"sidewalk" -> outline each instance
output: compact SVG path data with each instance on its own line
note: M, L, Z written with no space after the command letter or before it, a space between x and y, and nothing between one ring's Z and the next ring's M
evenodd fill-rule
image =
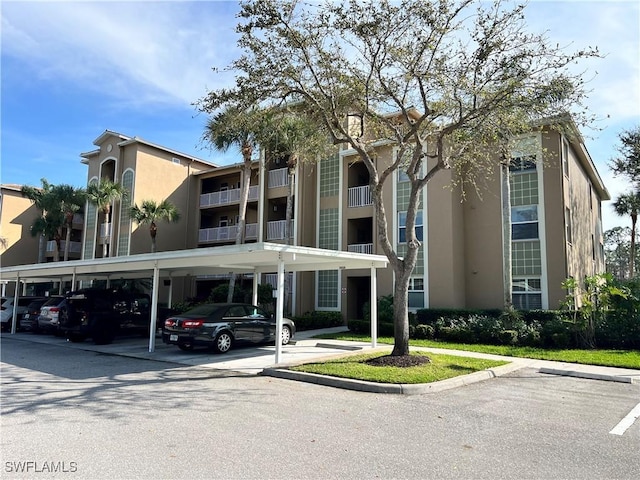
M640 384L640 370L598 366L501 356L467 351L421 347L412 347L412 350L421 350L433 353L508 361L506 365L438 382L417 385L381 384L336 378L290 371L287 367L302 363L323 361L356 351L391 351L391 345L378 344L373 350L370 342L358 342L312 338L316 335L346 331L344 326L326 329L297 332L291 344L282 347L281 362L275 366L275 345L266 345L234 349L223 355L203 351L183 352L172 345L166 345L157 340L155 352L149 352L146 338L118 338L113 344L97 346L90 342L72 343L57 337L27 333L2 334L3 338L54 345L109 354L182 365L197 366L252 375L265 375L369 392L410 394L431 393L501 376L522 368L534 368L540 373L606 381Z

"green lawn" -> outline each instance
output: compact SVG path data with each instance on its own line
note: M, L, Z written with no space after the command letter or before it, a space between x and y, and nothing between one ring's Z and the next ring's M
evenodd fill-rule
M606 366L636 369L640 369L640 350L606 350L565 349L561 350L526 347L503 346L468 344L460 344L428 340L410 340L410 346L414 346L460 350L477 352L516 357L568 362L575 363ZM345 333L321 335L315 338L321 338L370 342L371 338L369 336L344 332ZM393 344L393 337L379 337L378 342L382 344Z
M321 363L310 363L291 368L291 370L381 383L404 384L430 383L506 364L507 362L438 354L428 354L431 363L404 368L387 366L383 367L369 365L363 362L369 359L388 354L379 352L366 354L350 355L337 359ZM425 352L414 352L413 355L427 355Z

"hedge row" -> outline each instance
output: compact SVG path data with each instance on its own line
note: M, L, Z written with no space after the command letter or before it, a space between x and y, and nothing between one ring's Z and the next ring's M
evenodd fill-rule
M410 321L409 334L411 339L431 339L459 343L477 343L499 345L510 345L552 348L582 348L590 346L584 341L588 337L585 324L571 315L569 311L549 310L510 312L498 310L460 310L427 309L418 311L416 317ZM615 348L636 349L640 348L640 318L610 311L605 320L597 323L593 328L595 343L598 348ZM369 334L371 330L369 320L350 320L348 324L349 330L355 333ZM394 336L394 324L387 322L378 322L378 332L379 336Z
M296 330L301 331L324 328L330 328L344 325L342 314L340 312L324 311L312 311L299 316L292 317L296 327Z

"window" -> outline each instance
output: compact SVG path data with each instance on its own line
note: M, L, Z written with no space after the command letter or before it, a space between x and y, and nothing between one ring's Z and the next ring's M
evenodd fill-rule
M569 176L569 160L568 158L569 154L569 150L567 142L564 139L562 142L562 167L564 176L568 178Z
M571 212L570 210L567 206L565 209L565 224L566 242L568 243L572 243L572 238L571 217Z
M509 168L510 172L514 173L528 171L536 170L536 155L526 155L519 157L513 157L510 162Z
M227 216L222 216L219 221L219 227L227 227L229 223L228 218Z
M408 307L414 309L420 308L424 308L424 277L415 277L410 279L408 290Z
M540 278L514 278L512 286L512 301L514 308L521 310L527 310L542 309L542 303L541 282Z
M406 243L406 219L407 212L398 212L398 239L399 243ZM422 210L418 210L416 216L415 226L415 230L416 236L419 241L423 241L423 225Z
M517 206L511 208L512 240L524 240L537 239L539 238L538 229L538 212L537 205L530 205L526 206Z

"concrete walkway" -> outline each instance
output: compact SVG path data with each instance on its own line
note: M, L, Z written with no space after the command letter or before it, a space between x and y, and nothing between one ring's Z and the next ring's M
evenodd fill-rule
M287 367L303 363L323 361L353 352L391 351L391 345L379 345L373 350L371 343L316 339L312 337L321 334L345 331L344 326L336 328L298 332L291 344L282 347L281 363L275 365L275 346L269 345L233 349L224 355L215 354L205 350L184 352L172 345L165 345L158 339L155 352L148 352L147 339L140 337L118 338L113 344L97 346L90 342L72 343L62 338L28 333L2 334L3 339L8 337L17 341L35 342L103 353L183 365L197 366L251 375L261 374L282 378L362 391L384 393L418 394L431 393L501 376L522 368L532 368L542 373L608 381L640 384L640 370L605 367L511 357L456 350L416 347L411 349L444 354L507 361L505 365L433 383L412 385L386 384L349 380L291 371Z

